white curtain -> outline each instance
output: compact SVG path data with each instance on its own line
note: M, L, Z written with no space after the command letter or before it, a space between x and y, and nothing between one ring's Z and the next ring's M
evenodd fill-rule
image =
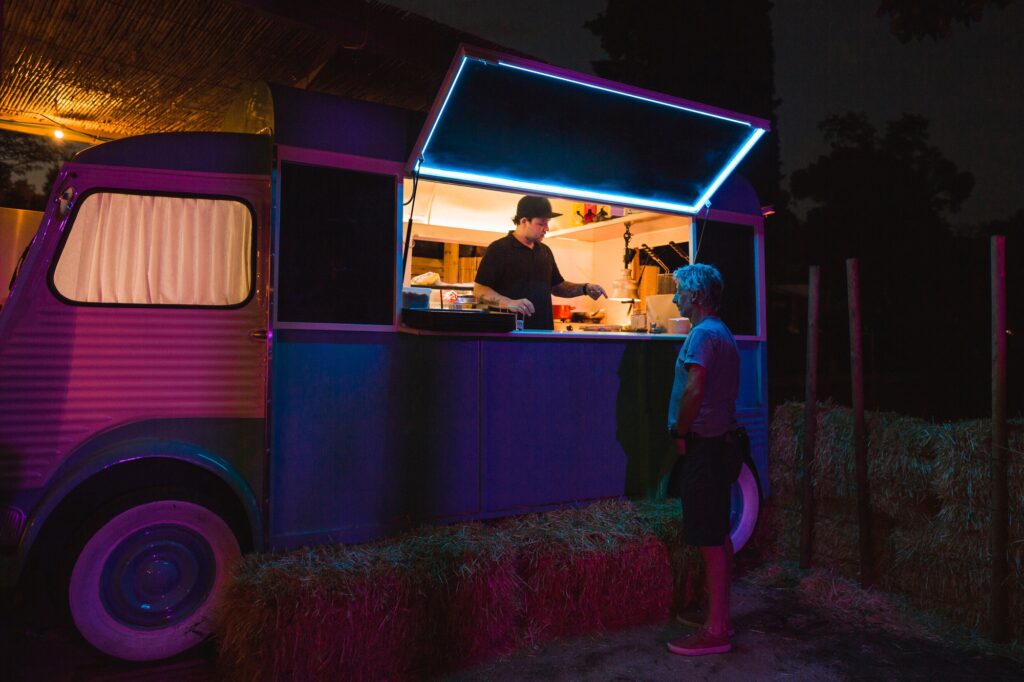
M240 303L247 297L251 284L252 223L250 210L242 202L231 200L106 193L88 195L80 207L54 273L54 285L62 295L73 301L101 303L182 305L228 305Z

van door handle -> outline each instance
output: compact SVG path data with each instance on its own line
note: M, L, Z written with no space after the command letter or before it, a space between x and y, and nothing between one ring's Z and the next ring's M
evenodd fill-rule
M267 339L267 329L257 329L249 332L249 338L254 341L265 340Z

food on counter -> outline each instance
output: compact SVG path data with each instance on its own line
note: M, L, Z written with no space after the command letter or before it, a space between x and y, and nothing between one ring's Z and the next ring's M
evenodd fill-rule
M440 281L440 274L433 272L426 272L411 278L410 283L416 286L432 286Z

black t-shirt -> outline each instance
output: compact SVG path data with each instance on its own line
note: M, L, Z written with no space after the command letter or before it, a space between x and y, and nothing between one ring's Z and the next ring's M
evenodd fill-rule
M526 298L534 304L535 314L525 318L524 327L528 329L553 329L551 288L565 281L559 271L550 248L539 242L532 249L519 242L510 231L506 236L495 241L489 245L479 265L475 281L493 289L501 295L514 299Z

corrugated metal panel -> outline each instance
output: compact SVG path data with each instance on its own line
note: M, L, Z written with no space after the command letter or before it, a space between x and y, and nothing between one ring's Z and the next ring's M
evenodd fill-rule
M0 352L0 431L3 435L4 457L0 458L0 486L39 487L73 448L92 434L118 424L150 418L197 417L262 417L264 413L265 340L252 340L248 333L265 325L259 307L254 303L240 310L140 309L68 306L42 297L41 304L29 313Z

